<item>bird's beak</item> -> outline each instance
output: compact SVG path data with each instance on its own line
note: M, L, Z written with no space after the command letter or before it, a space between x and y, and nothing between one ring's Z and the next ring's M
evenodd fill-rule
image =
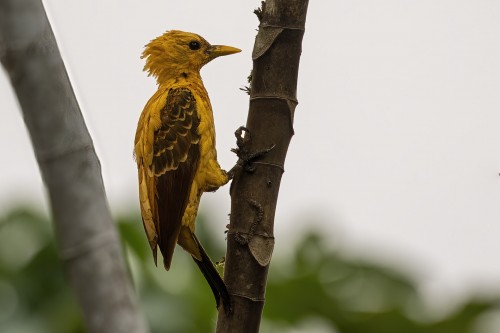
M217 57L222 56L228 55L241 52L241 50L240 49L229 46L221 45L212 45L207 49L207 53L208 53L211 59L213 59Z

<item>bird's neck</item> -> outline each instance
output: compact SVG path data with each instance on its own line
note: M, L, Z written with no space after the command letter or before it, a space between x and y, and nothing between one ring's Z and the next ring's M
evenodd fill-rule
M175 83L182 83L184 80L186 83L193 82L197 82L201 81L201 78L199 70L177 69L172 68L171 70L167 70L163 71L158 75L157 79L158 85L167 85Z

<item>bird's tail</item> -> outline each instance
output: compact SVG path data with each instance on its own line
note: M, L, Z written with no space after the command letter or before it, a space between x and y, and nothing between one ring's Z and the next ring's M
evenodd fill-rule
M215 298L217 304L217 308L219 308L221 302L226 312L231 312L231 305L229 293L224 282L215 267L211 260L203 248L201 244L193 233L193 238L197 244L201 255L201 260L199 260L193 256L194 261L195 261L211 288Z

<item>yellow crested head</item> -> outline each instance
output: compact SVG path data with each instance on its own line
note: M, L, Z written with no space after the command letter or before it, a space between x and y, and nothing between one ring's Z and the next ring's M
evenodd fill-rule
M159 84L169 79L178 77L182 75L186 77L191 73L197 74L204 65L217 57L240 52L241 50L233 47L221 45L212 45L199 35L192 33L175 30L171 30L156 38L146 45L141 58L146 58L146 63L143 69L157 78Z

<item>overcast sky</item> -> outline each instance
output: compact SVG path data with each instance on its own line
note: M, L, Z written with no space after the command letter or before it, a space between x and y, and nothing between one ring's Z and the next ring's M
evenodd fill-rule
M500 176L500 2L483 0L375 0L352 1L310 1L300 68L295 130L287 158L276 217L277 255L286 250L298 233L314 225L329 231L332 245L346 250L347 254L401 264L419 277L422 291L434 300L447 303L465 296L472 291L493 289L500 293ZM251 54L258 21L252 13L260 1L70 1L44 0L45 4L82 110L101 161L108 197L114 213L138 209L136 167L132 157L133 140L138 117L145 103L155 90L155 81L142 73L143 61L139 58L145 43L167 30L178 29L199 33L213 44L226 44L241 48L244 52L215 60L201 71L214 108L220 164L228 169L235 163L233 130L246 122L248 96L240 90L252 66ZM5 74L0 71L0 143L1 147L0 204L3 212L17 202L31 202L43 208L46 204L43 187L16 101ZM212 214L211 227L224 230L229 210L228 187L202 197L202 208Z

